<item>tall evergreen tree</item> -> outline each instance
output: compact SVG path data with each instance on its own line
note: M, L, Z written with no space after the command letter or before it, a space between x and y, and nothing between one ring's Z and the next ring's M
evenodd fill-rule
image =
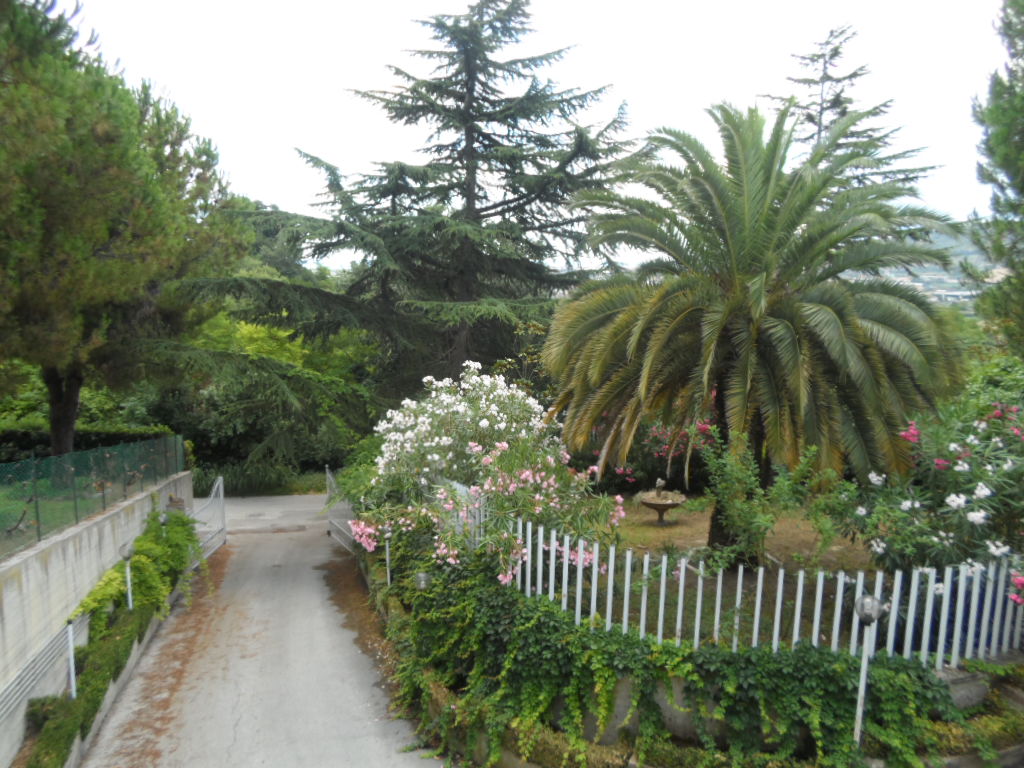
M180 332L191 307L165 289L186 275L204 274L235 249L232 227L221 215L226 192L216 173L216 154L210 144L191 135L188 121L173 107L154 98L146 87L135 93L92 52L76 47L73 25L49 3L37 0L0 3L0 228L0 358L16 358L38 366L49 391L51 440L54 453L71 451L81 388L87 377L101 373L122 375L136 363L139 337L166 337Z
M560 89L536 73L564 55L564 49L534 56L500 58L501 53L529 32L526 0L480 0L461 15L440 15L423 22L439 47L415 53L436 66L428 78L391 68L404 84L396 90L360 92L397 123L432 127L425 164L379 163L378 170L347 183L338 169L315 157L306 159L327 173L336 229L333 235L314 244L315 256L348 249L360 256L347 297L357 302L362 314L392 348L392 383L400 390L426 373L452 374L470 357L486 363L511 355L516 323L548 313L552 297L580 280L578 258L585 243L580 216L565 205L577 191L601 188L610 176L610 162L624 147L615 137L623 122L621 115L596 130L574 122L574 117L600 97L601 90Z
M798 88L798 92L790 96L768 96L780 106L790 106L796 117L795 141L811 147L823 142L842 120L853 111L863 112L866 117L846 133L835 149L874 160L874 167L861 168L852 178L852 182L862 184L875 180L887 180L906 185L914 184L931 168L906 166L919 150L893 151L892 146L898 130L881 128L876 121L886 116L893 102L889 100L868 108L858 107L850 91L870 71L863 64L845 72L841 62L847 45L857 34L849 25L829 30L825 39L817 44L810 54L793 54L804 75L786 78Z
M975 104L975 120L985 129L980 149L985 159L978 167L979 179L992 186L992 216L990 220L976 222L977 239L992 261L1009 272L1000 282L987 288L980 297L979 308L984 316L997 324L1016 354L1024 356L1024 0L1004 0L999 31L1007 50L1009 59L1003 71L991 75L987 102Z

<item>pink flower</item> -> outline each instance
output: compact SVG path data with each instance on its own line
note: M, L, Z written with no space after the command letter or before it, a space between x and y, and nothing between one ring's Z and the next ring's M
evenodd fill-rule
M940 458L936 458L934 461L935 467L943 470L951 468L951 462L945 459Z
M376 537L378 532L375 526L359 520L351 520L349 524L354 540L369 552L373 552L376 548L378 542Z
M906 430L898 434L910 443L918 443L920 440L920 431L917 427L915 421L910 421Z
M488 466L493 463L493 457L489 456L485 456L482 460L482 464L485 466Z

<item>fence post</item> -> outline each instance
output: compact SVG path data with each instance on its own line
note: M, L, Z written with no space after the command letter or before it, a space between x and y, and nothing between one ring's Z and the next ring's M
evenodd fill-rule
M37 536L37 541L41 541L42 535L42 530L40 514L37 477L37 462L33 452L32 461L32 495L34 506Z
M77 698L77 687L75 663L74 632L73 619L68 619L66 626L66 632L68 644L68 660L69 678L70 696L73 700Z
M877 622L873 622L869 625L864 626L863 633L862 656L858 690L858 694L855 717L854 736L854 744L860 745L866 693L866 688L869 658L868 647L874 645L874 633L877 628Z
M70 468L70 475L72 488L74 512L76 524L79 522L79 513L77 493L77 479L74 465L72 464Z

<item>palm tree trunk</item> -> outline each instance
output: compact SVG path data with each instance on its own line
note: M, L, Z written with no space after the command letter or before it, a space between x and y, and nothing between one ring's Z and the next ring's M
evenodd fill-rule
M708 548L720 548L738 545L738 537L728 527L724 512L716 501L713 506L710 520L707 544ZM726 418L724 395L724 388L721 383L715 389L713 396L713 405L716 424L722 444L727 446L729 442L728 426Z

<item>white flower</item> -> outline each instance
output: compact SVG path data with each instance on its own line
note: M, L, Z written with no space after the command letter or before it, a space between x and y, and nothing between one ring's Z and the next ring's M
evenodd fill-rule
M1010 459L1008 459L1003 463L1002 468L1003 470L1007 471L1011 469L1015 466L1014 462Z
M985 430L987 427L987 422L983 420L979 420L974 422L973 426L980 432Z
M965 462L959 459L954 466L954 470L960 472L965 472L970 470L970 466Z
M993 492L985 483L979 482L975 490L973 495L975 499L982 499L991 496Z
M967 505L968 499L964 494L951 494L946 497L945 501L948 506L953 509L960 509Z
M887 546L885 542L879 539L874 539L869 542L870 547L874 553L879 555L885 553Z
M1007 554L1010 550L1009 546L1006 545L999 541L986 541L986 545L990 553L994 557L1000 557Z
M952 442L948 446L949 452L954 453L958 453L961 451L961 447L958 443Z
M983 510L974 510L966 514L967 520L973 524L978 525L984 524L987 520L988 513Z
M886 475L880 474L873 472L869 472L868 478L871 483L876 486L880 486L884 483Z
M487 428L490 426L490 422L486 418L480 420L479 425L482 428Z
M1000 448L1004 447L1004 441L999 437L994 437L991 442L995 447Z
M920 508L921 506L920 501L909 499L903 501L900 505L900 509L904 511L908 511L912 509Z
M867 508L863 506L858 506L854 512L859 516L867 516L868 512Z
M971 445L980 445L980 440L976 436L972 434L966 438L966 442Z

